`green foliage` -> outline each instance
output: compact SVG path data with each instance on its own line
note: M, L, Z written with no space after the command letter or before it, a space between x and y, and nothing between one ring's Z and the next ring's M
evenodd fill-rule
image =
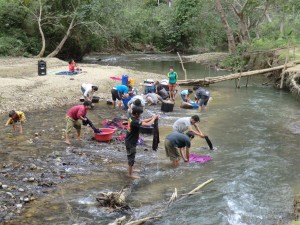
M283 48L287 47L288 43L288 40L283 38L279 38L275 40L265 39L254 39L249 47L248 51L263 50L278 48Z

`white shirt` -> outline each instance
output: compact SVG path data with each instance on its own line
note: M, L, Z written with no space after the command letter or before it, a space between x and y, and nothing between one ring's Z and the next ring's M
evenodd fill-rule
M188 130L188 128L192 125L191 122L191 117L182 117L184 118L179 118L178 121L177 119L173 125L173 129L174 131L178 131L182 133L183 133Z
M85 96L83 97L93 97L94 92L92 88L93 85L91 84L84 83L81 85L82 87L85 91L83 95Z

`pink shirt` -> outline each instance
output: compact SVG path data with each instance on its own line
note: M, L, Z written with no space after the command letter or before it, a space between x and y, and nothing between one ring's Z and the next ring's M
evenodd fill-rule
M82 118L83 116L84 118L87 113L87 110L84 105L76 105L78 106L74 106L68 110L67 115L69 117L75 120L76 120L80 119L80 115Z

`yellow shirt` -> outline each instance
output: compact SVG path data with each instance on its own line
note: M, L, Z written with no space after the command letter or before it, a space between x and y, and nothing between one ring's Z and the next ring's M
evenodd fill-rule
M16 113L17 113L19 118L17 122L19 121L24 122L26 122L26 118L24 113L20 111L16 111ZM10 117L6 123L6 125L13 124L16 122L11 118Z

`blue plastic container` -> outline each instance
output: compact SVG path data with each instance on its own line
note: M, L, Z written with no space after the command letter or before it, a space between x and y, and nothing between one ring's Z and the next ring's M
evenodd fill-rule
M124 107L123 105L124 109L128 109L128 106L127 105L129 101L130 101L133 96L129 96L128 98L124 98L122 99L123 103Z
M128 79L128 75L122 75L122 85L127 85Z
M151 93L155 93L155 86L146 86L145 89L145 94L148 94L151 90Z

